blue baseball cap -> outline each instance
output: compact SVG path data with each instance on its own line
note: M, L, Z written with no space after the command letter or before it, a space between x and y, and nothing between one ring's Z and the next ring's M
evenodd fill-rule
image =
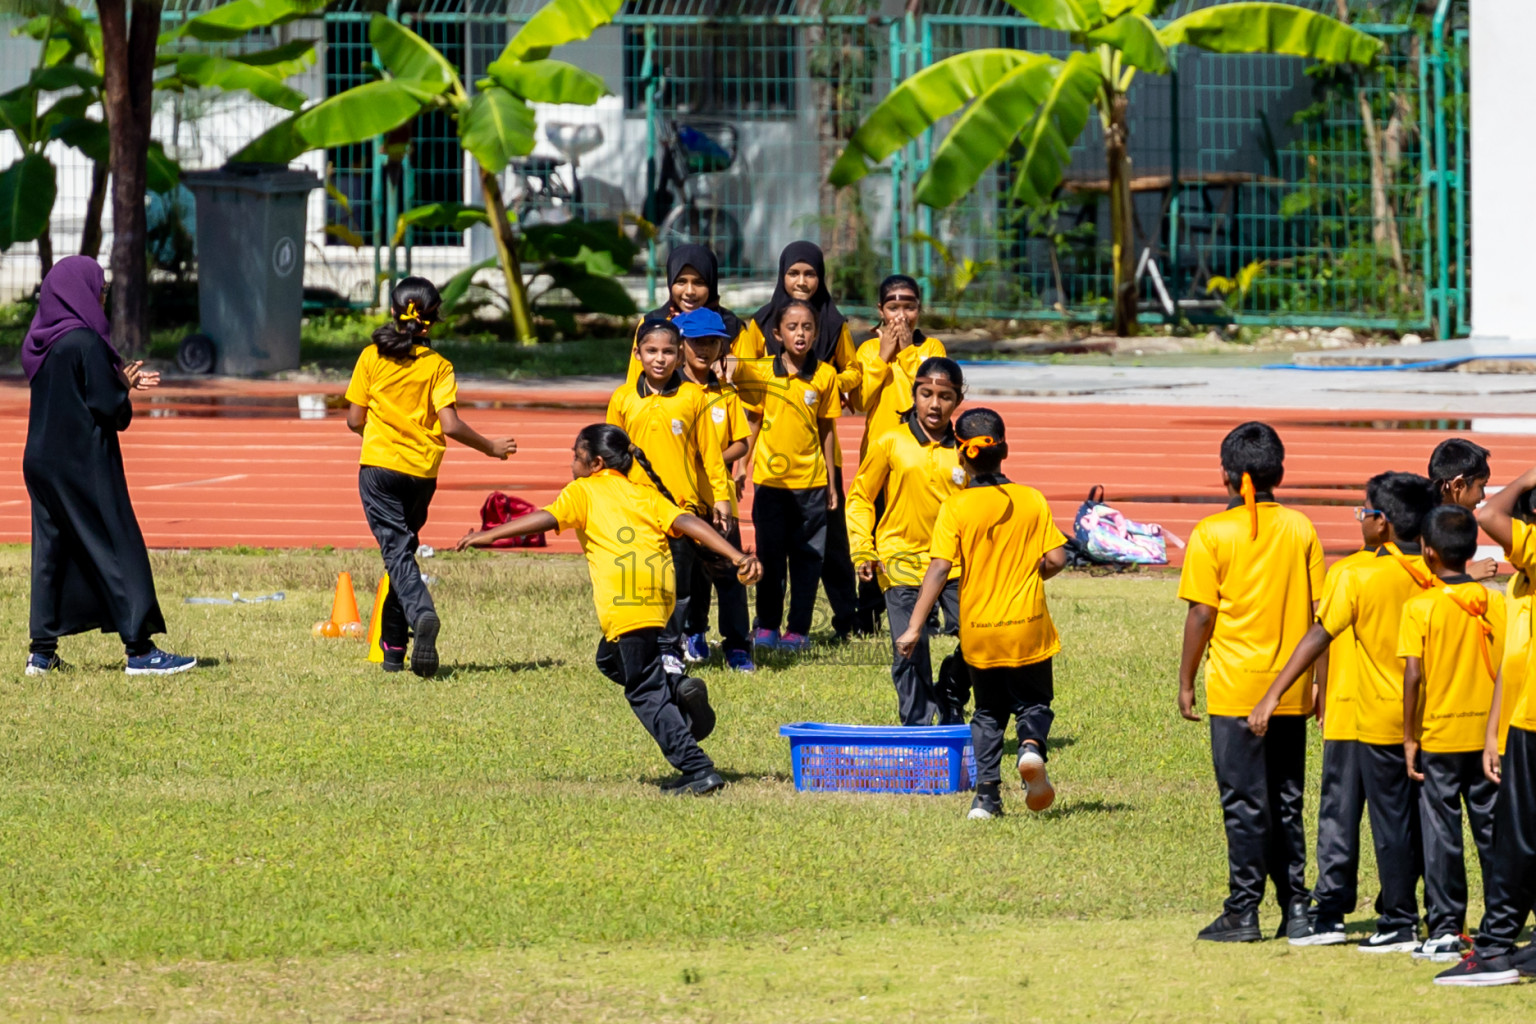
M694 338L725 338L729 336L723 319L717 311L704 307L689 312L677 315L671 321L685 339Z

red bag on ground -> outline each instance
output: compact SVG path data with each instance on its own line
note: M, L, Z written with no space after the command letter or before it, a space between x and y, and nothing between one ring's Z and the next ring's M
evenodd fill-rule
M487 529L504 524L521 516L537 511L538 507L525 500L498 491L491 494L482 505L481 514L482 529ZM501 538L492 543L491 548L546 547L547 543L544 532Z

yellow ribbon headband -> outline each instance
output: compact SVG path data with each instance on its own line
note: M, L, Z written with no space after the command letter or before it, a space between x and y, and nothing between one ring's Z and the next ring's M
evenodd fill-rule
M996 446L999 442L991 436L984 435L973 438L967 439L958 439L959 443L967 458L973 459L982 451Z

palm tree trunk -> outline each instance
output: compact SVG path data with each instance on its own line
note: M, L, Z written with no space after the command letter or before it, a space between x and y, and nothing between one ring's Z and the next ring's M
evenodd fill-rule
M505 204L496 175L481 168L481 184L499 261L503 272L514 330L522 344L536 344L537 337L534 331L527 293L521 275L521 264L517 241L507 216Z
M80 244L80 254L95 258L99 256L103 239L102 224L102 216L107 193L108 169L106 164L93 161L91 185Z
M110 165L114 234L111 256L113 339L120 351L139 354L148 346L148 279L146 207L147 154L150 137L155 50L161 22L162 0L132 0L130 21L127 0L100 0L97 5L103 40L105 103L110 139Z
M1131 163L1128 148L1128 96L1122 92L1112 91L1109 97L1109 122L1105 138L1112 237L1113 283L1113 330L1118 337L1129 337L1137 334L1138 298L1134 277L1135 271L1134 237L1130 187Z

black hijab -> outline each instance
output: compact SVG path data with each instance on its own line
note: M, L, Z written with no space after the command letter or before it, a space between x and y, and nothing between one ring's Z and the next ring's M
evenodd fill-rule
M704 305L719 314L724 322L729 337L727 348L741 330L742 324L735 314L721 306L719 302L717 258L707 246L700 244L689 243L673 246L669 253L666 266L668 298L664 305L647 314L647 319L670 319L681 312L672 302L670 288L685 267L691 267L705 280L708 296Z
M784 279L789 268L797 263L806 263L814 269L818 278L818 287L808 303L817 314L817 336L813 351L819 360L831 362L845 321L832 299L828 290L823 251L815 244L804 240L791 243L781 252L774 291L769 301L755 313L753 318L764 336L768 355L779 355L783 347L774 336L773 331L782 309L792 301L784 285Z

